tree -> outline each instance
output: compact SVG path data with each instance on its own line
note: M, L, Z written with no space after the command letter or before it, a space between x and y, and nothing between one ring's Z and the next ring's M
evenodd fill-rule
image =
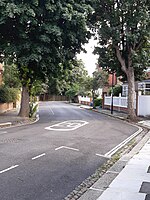
M88 77L85 83L85 87L87 91L91 91L92 92L93 104L93 108L95 104L94 105L94 101L96 96L96 91L100 88L104 87L107 83L108 85L108 73L104 71L100 70L102 71L94 71L93 73L93 77Z
M16 66L17 65L11 64L12 65L6 64L4 67L3 80L5 85L10 88L19 88L20 90L21 84L19 77L19 73Z
M146 66L149 66L149 48L148 48L150 36L150 22L149 20L150 16L149 14L150 4L148 0L101 0L97 0L95 7L95 11L93 15L94 27L97 31L99 43L99 47L95 48L95 53L100 54L99 60L99 64L105 68L109 68L114 69L118 73L122 71L127 79L128 83L128 110L129 118L134 120L136 117L135 111L134 109L135 87L134 83L136 75L142 73Z
M83 83L86 78L88 74L87 71L84 66L83 62L75 57L74 59L68 62L68 66L67 66L66 70L64 70L64 66L62 64L62 69L56 77L50 77L48 83L49 88L48 90L49 94L52 94L65 95L68 90L73 90L74 92L74 88L79 89L75 91L78 95L82 90L83 92L83 88L82 88L84 83Z
M29 92L34 81L39 79L44 80L50 75L53 77L57 75L61 69L61 64L65 65L70 60L74 58L75 54L83 50L82 45L87 42L91 35L91 34L87 27L89 16L92 12L92 0L85 1L83 0L78 1L70 0L72 1L64 0L49 0L45 1L41 0L22 1L18 0L13 1L5 0L1 0L0 5L0 51L4 58L8 58L15 62L19 71L19 74L22 86L22 99L20 112L20 116L26 117L29 116Z
M71 102L75 96L77 96L79 92L79 85L78 84L74 84L70 87L69 87L65 94L67 94L65 95L69 97L69 101Z

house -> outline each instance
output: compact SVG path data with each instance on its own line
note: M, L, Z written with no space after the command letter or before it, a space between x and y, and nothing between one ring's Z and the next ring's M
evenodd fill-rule
M150 95L150 67L149 67L146 72L146 79L142 81L136 81L135 84L135 90L138 91L139 94L144 95ZM128 84L126 81L124 84L123 82L122 89L122 96L126 97L128 94Z
M107 82L109 83L102 88L102 92L101 92L103 95L106 94L108 95L111 87L117 85L119 80L118 79L116 75L116 73L108 73L108 81ZM100 72L104 70L99 66L97 65L96 69Z

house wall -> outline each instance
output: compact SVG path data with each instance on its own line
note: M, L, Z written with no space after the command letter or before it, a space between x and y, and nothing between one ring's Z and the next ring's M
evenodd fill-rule
M109 74L108 79L108 85L111 86L112 86L112 81L114 86L115 85L117 84L117 77L115 73L113 74Z
M147 95L142 95L138 97L138 116L145 116L150 115L150 95L145 96Z
M126 113L128 112L128 108L123 107L113 106L113 110ZM108 105L104 105L104 109L106 109L111 110L110 104L108 107Z

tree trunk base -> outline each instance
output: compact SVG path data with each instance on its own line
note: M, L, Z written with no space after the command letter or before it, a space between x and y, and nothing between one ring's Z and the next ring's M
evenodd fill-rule
M20 110L18 116L23 117L27 117L28 119L29 115L29 94L28 87L24 86L22 88L21 103L21 105Z

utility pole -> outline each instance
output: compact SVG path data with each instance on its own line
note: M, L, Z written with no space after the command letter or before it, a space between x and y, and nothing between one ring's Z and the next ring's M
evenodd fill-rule
M113 94L114 80L114 72L112 72L112 85L111 98L111 114L113 114Z

